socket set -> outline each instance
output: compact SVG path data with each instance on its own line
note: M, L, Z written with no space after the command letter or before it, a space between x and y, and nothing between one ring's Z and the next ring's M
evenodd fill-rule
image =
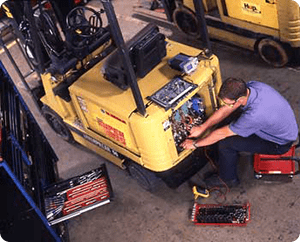
M246 226L250 219L250 204L248 203L244 205L222 205L206 204L202 204L194 203L192 212L191 221L196 225L216 225L220 226L224 225L237 226Z
M57 183L49 187L44 190L45 204L45 213L48 220L51 225L55 224L79 215L85 212L108 203L110 202L113 196L112 188L110 182L105 165L105 164L98 168L81 175L59 183Z

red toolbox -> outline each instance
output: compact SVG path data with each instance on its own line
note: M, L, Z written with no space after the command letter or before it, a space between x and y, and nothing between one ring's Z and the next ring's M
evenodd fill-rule
M299 169L299 164L295 161L299 162L299 158L295 157L295 152L296 146L292 146L290 150L287 152L281 155L275 155L255 154L254 157L254 168L255 176L256 178L260 178L265 174L280 174L287 175L291 177L293 177Z

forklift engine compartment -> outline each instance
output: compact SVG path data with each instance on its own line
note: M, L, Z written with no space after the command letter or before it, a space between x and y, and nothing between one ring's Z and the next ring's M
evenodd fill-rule
M59 38L64 50L58 55L49 49L49 44L41 43L49 56L49 62L45 63L44 71L40 72L43 92L39 99L44 117L53 129L59 136L68 141L75 141L100 155L123 169L128 169L129 173L147 190L153 190L159 177L171 187L177 187L193 175L206 164L206 159L195 155L203 149L191 150L184 150L179 146L189 134L191 128L204 122L218 107L216 95L221 85L221 76L218 58L214 55L206 55L206 51L191 47L166 38L159 31L158 27L152 24L147 25L125 44L111 2L102 0L103 10L99 11L102 17L106 13L107 21L101 21L101 30L94 36L93 15L84 17L85 7L79 7L72 9L66 17L74 16L80 19L79 26L72 26L72 35L76 34L83 35L81 29L85 28L84 36L78 36L85 44L79 48L71 44L67 39ZM172 66L170 61L183 55L187 58L191 57L194 61L192 71L186 72ZM60 23L58 19L55 26L60 25L65 35L70 30L63 27L67 25ZM43 29L39 27L37 35L43 40ZM108 26L102 26L104 22L108 22ZM54 66L60 70L54 72ZM36 18L45 15L40 13ZM40 21L34 21L31 25ZM42 12L44 7L39 8ZM63 63L67 63L61 68Z
M169 118L172 128L173 135L177 150L180 152L184 149L180 147L180 145L187 137L192 127L200 125L205 121L205 107L201 98L197 95L193 97L184 104L177 110L173 112L171 117Z
M205 107L202 100L199 95L196 95L190 99L180 107L176 110L173 111L171 116L168 121L163 124L165 130L171 125L174 139L178 152L182 151L180 145L187 137L192 127L199 125L203 123L205 118ZM155 102L167 110L184 98L186 94L195 89L197 85L187 82L180 77L175 77L168 83L163 87L151 96L149 99Z

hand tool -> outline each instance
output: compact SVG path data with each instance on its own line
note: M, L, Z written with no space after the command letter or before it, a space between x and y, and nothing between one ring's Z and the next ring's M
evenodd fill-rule
M210 196L208 195L210 195L208 190L197 186L193 186L193 192L195 201L196 200L199 198L197 197L201 197L206 198Z

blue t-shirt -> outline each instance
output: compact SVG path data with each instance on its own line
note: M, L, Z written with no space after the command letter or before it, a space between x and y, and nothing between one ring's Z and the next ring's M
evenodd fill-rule
M257 81L252 81L247 83L247 86L250 90L250 94L245 107L244 105L242 115L235 121L230 124L230 129L235 133L243 137L247 137L253 134L255 134L263 139L283 145L296 140L298 135L298 127L294 113L291 107L285 98L280 95L277 91L268 85Z

